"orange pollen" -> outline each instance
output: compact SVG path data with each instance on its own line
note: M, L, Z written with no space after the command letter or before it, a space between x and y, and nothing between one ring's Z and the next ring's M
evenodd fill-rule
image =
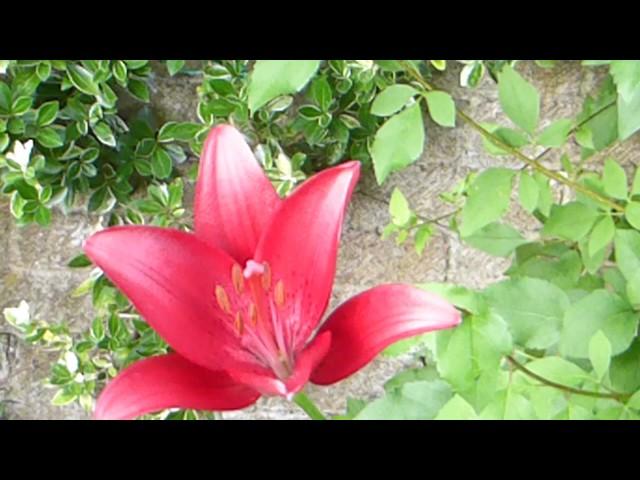
M242 315L240 311L237 311L235 315L235 327L237 330L239 335L242 335L243 331L243 322Z
M258 314L256 306L254 303L250 303L249 308L249 312L248 312L251 325L254 326L256 325L257 321Z
M237 294L242 294L244 287L244 281L242 268L238 264L234 264L232 268L232 273L231 275L234 288Z
M285 294L284 285L281 279L276 283L274 291L274 298L275 302L278 307L283 307L285 302Z
M218 305L222 311L228 314L231 313L231 308L230 304L229 299L223 287L218 284L215 289L215 294Z
M271 270L269 264L265 262L263 265L264 265L264 271L261 278L262 286L265 291L268 291L271 286Z

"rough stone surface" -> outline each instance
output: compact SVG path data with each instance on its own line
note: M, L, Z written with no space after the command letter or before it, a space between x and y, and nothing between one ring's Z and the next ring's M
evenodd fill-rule
M496 165L519 166L517 162L508 157L496 158L486 154L479 134L464 124L450 130L438 127L427 120L427 144L423 157L404 171L391 176L383 188L377 185L371 172L365 172L354 196L343 233L331 309L352 295L380 283L440 281L458 282L473 287L481 287L500 278L509 260L492 257L464 246L451 234L438 232L422 257L418 257L411 245L397 246L393 240L381 240L380 235L388 220L387 201L394 187L399 186L415 209L425 216L434 218L452 209L438 199L438 194L450 189L470 172ZM0 247L4 253L0 261L0 308L17 305L22 298L28 300L36 317L51 320L68 319L76 330L88 326L92 316L88 300L71 298L69 294L87 273L70 271L65 263L79 251L81 241L94 227L95 220L77 213L66 218L56 214L51 229L15 227L6 205L0 205ZM52 393L41 386L52 359L45 353L32 349L8 333L12 330L0 318L0 400L5 399L9 418L86 418L78 407L59 408L48 405ZM602 70L581 69L575 62L566 62L551 70L544 70L527 63L520 70L541 92L542 102L541 117L544 126L552 119L573 117L580 111L583 99L602 80ZM392 359L380 357L359 373L331 388L309 387L309 394L327 413L336 414L344 410L347 396L370 399L382 394L384 382L402 369L418 365L418 360L409 355ZM436 82L439 86L451 91L461 107L477 121L510 124L500 110L495 84L488 78L475 90L460 88L457 82L458 69L454 68ZM154 86L154 106L162 118L194 120L197 80L159 76ZM278 398L261 399L258 404L243 411L225 413L224 418L282 419L306 418L296 406ZM638 135L633 139L600 155L611 155L627 164L638 164ZM536 229L535 220L515 208L508 217L526 233ZM557 162L557 155L544 159L552 165ZM574 145L569 147L572 154L578 151Z

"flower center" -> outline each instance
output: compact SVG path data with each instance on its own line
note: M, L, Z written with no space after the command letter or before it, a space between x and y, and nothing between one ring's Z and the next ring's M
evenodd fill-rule
M284 320L284 308L286 304L286 291L282 279L273 283L271 268L267 262L261 263L251 260L247 261L244 269L238 264L233 265L230 273L233 292L227 292L222 285L216 285L214 293L218 307L227 316L231 328L240 339L242 346L257 358L261 364L270 368L281 379L287 379L293 371L293 353L291 347L291 335Z

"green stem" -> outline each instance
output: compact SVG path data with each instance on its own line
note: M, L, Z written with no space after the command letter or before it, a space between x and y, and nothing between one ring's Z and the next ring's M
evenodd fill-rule
M598 202L616 211L624 212L625 208L617 203L579 183L573 181L565 177L558 173L543 166L535 159L530 158L495 135L488 131L463 111L456 107L456 111L459 117L482 135L493 143L499 146L534 169L548 177L568 186L576 191L580 192ZM406 62L402 62L410 75L427 91L431 91L435 90L422 76L415 68Z
M514 367L530 377L537 380L543 384L563 391L568 393L592 397L613 399L625 404L631 395L617 392L605 393L575 388L560 384L544 378L528 369L520 363L511 355L507 355L506 358Z
M326 420L325 416L318 408L308 396L304 392L300 392L294 396L293 400L298 406L302 408L309 417L314 420Z

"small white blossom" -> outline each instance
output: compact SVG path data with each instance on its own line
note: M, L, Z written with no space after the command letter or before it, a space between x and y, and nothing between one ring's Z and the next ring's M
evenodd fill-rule
M77 371L78 367L78 359L74 352L68 351L64 353L64 361L67 368L69 372L74 373Z
M12 307L6 308L2 311L7 322L14 326L18 327L26 325L30 322L30 314L29 307L28 303L24 300L22 300L18 307Z
M0 60L0 75L4 75L6 73L9 63L9 61L7 60Z
M6 154L6 158L7 158L19 164L22 171L25 172L28 166L33 145L33 141L30 140L23 144L19 141L15 141L12 151Z

